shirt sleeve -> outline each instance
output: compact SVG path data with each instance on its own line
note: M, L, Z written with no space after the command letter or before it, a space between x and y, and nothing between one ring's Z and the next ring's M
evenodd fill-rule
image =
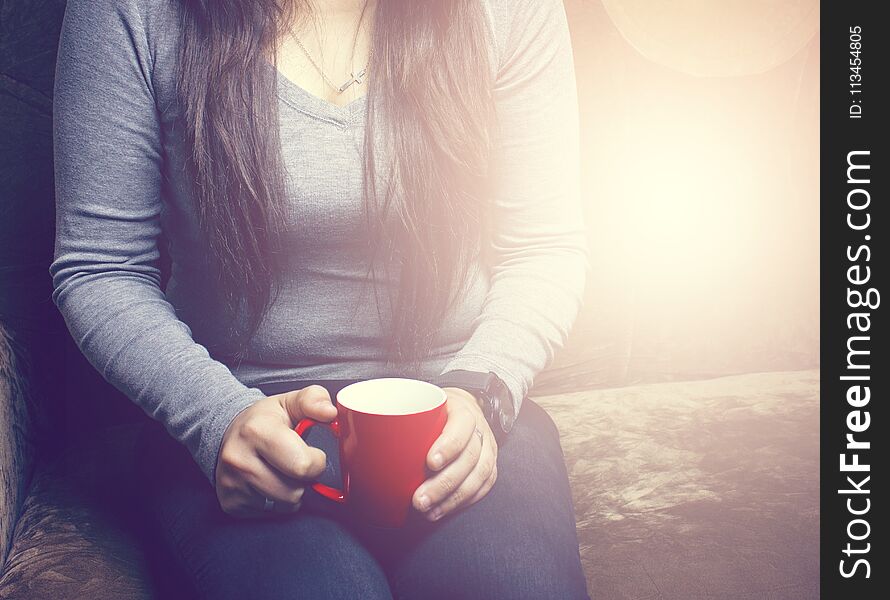
M151 77L152 63L145 29L135 0L69 0L64 18L55 78L54 125L56 204L55 258L50 268L54 286L53 298L79 348L100 373L152 417L162 422L172 436L185 445L212 483L221 439L235 415L265 395L260 390L244 386L225 365L211 358L207 350L193 340L189 326L178 319L160 286L159 247L162 177L162 154L160 124Z
M508 385L517 413L537 374L551 362L557 350L563 346L580 309L590 262L580 194L578 111L573 56L566 15L561 0L521 0L512 4L504 18L511 23L503 40L495 86L498 145L494 158L494 199L491 284L468 342L445 365L441 373L457 369L495 372Z

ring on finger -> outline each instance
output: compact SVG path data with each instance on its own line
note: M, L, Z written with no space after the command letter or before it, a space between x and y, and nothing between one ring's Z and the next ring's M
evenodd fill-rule
M477 427L478 428L475 428L474 432L479 438L481 443L485 442L484 441L484 435L482 431Z

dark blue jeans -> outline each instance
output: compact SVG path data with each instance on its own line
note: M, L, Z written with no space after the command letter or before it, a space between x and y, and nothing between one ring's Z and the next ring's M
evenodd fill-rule
M351 519L348 510L308 491L298 513L247 519L231 517L220 510L215 493L184 448L175 442L159 427L150 429L140 442L145 517L151 532L162 597L193 597L213 599L398 599L588 599L580 560L571 495L557 429L545 411L527 398L510 435L499 449L497 481L487 497L432 524L413 512L406 526L397 530L377 529ZM313 428L309 443L323 448L330 460L324 481L339 483L336 443L324 428ZM326 386L333 398L339 389L352 381L313 381L265 385L262 391L270 395L316 383Z

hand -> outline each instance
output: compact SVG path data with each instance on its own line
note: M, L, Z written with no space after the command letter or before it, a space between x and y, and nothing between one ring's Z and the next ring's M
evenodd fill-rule
M432 446L426 459L430 469L437 472L417 489L413 497L413 506L432 522L459 508L471 505L485 496L495 483L497 476L497 443L476 399L472 394L459 388L443 388L447 395L447 421L442 433Z
M326 465L326 456L320 449L308 446L293 429L304 416L324 422L331 422L338 415L327 390L319 385L311 385L304 388L262 399L240 413L229 426L223 438L216 468L216 493L221 507L227 513L239 516L262 516L266 498L275 502L275 512L292 512L299 509L305 486L322 473Z

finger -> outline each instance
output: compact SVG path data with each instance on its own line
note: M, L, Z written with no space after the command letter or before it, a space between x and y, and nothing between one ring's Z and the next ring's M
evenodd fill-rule
M302 502L291 503L281 502L276 501L273 508L272 512L278 514L290 514L298 511L302 507Z
M332 402L329 392L323 386L315 384L279 395L279 401L291 420L291 425L295 426L301 420L306 417L325 422L333 420L337 416L337 411Z
M432 445L427 457L427 462L430 469L438 471L459 457L467 446L474 434L476 426L476 418L471 411L461 405L455 408L449 408L447 420L442 432Z
M414 506L421 511L425 511L439 504L460 487L476 466L482 453L482 444L479 436L471 434L472 440L464 448L459 456L438 473L420 485L415 492L413 499Z
M263 516L268 516L278 514L288 514L299 510L302 504L302 498L295 501L284 501L265 496L262 491L254 488L253 493L254 497L251 503L251 509ZM272 503L270 508L267 504L267 499Z
M243 518L264 518L275 515L288 514L298 511L301 507L301 501L295 502L273 501L272 509L266 510L266 497L254 489L249 489L248 491L239 495L234 506L225 512Z
M281 504L298 504L302 499L304 492L304 488L297 480L282 476L278 470L272 467L258 455L253 462L250 471L244 474L245 481L264 498L267 498Z
M260 456L284 476L298 480L314 479L324 472L326 465L326 456L322 450L307 445L304 441L294 430L287 427L278 426L269 428L255 437L254 441L256 449Z
M480 500L488 494L496 483L498 473L496 463L486 482L474 496L464 504L467 506L474 504Z
M243 486L226 488L224 494L219 497L220 502L220 506L225 513L237 517L247 517L258 516L261 511L257 506L257 500L258 496L255 491L245 484Z
M455 489L427 513L427 519L437 520L456 509L465 505L479 493L487 483L495 466L496 458L489 445L485 445L482 450L481 455L471 471L459 486Z

